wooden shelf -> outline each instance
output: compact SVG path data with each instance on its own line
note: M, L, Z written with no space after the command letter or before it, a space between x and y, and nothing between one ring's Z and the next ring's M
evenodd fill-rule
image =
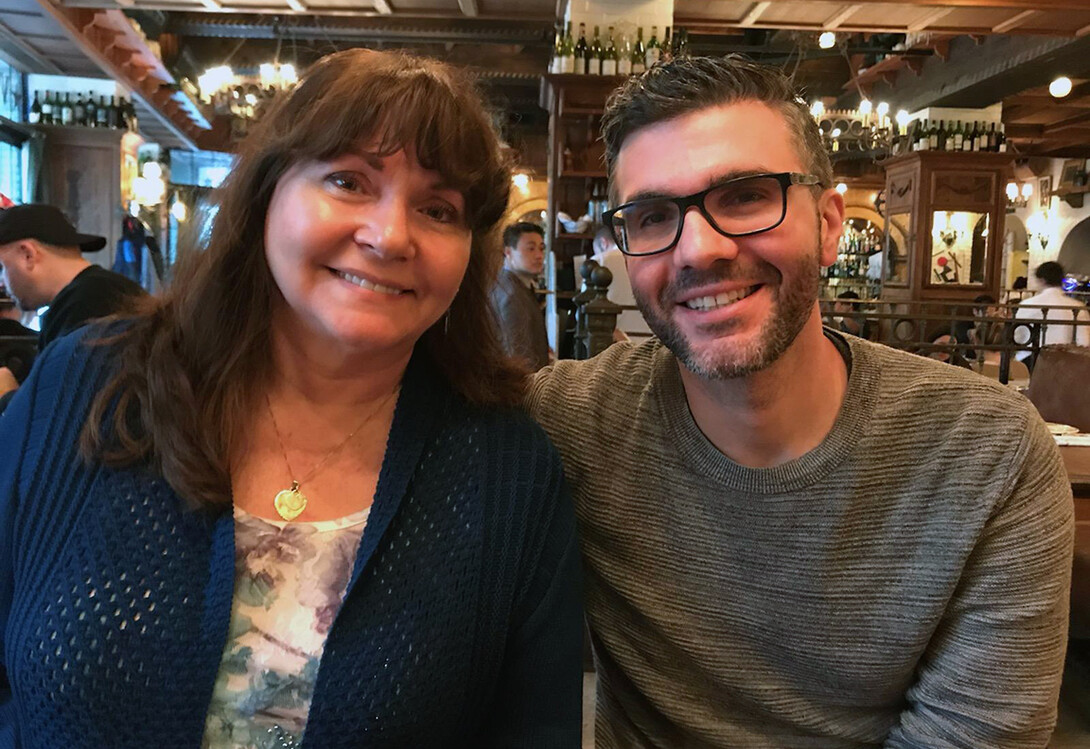
M554 238L558 240L580 241L589 240L593 240L596 234L588 233L557 233Z
M1090 185L1084 186L1079 186L1063 187L1052 191L1050 195L1059 197L1067 203L1073 208L1083 208L1085 195L1090 192Z

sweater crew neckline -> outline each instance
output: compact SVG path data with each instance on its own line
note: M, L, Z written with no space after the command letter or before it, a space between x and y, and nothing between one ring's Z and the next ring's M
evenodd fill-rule
M657 383L655 396L668 433L682 458L698 471L731 489L757 494L775 494L797 490L818 481L851 454L865 430L867 422L874 409L880 372L872 352L866 344L826 328L824 332L833 342L845 345L851 353L848 381L843 401L832 428L820 444L800 457L772 467L753 468L740 465L721 452L701 431L691 413L679 370L680 364L672 353L661 343L654 360L652 381Z

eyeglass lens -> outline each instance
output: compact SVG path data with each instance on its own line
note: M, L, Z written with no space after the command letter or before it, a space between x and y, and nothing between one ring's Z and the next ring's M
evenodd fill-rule
M706 193L703 203L706 212L718 229L729 234L747 234L771 228L781 220L785 207L785 192L780 181L776 177L760 176L729 182ZM681 218L678 205L670 199L651 199L636 201L613 218L626 242L629 254L645 254L658 252L670 246L675 240Z

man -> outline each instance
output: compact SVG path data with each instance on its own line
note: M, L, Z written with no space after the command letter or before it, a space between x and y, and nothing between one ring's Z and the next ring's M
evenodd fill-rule
M140 286L126 278L89 263L80 253L102 250L106 242L104 237L79 233L58 208L44 204L15 205L0 212L0 279L22 310L33 310L48 306L49 310L42 316L38 345L41 350L52 341L92 320L122 311L144 292ZM12 390L12 379L0 375L0 395ZM0 412L5 407L7 399L0 397Z
M606 227L600 227L596 233L593 242L594 260L611 271L613 279L608 289L608 298L617 305L632 306L635 302L623 255L616 245L610 229ZM651 332L641 314L638 310L625 309L618 314L616 328L627 336L631 336L638 342L644 340Z
M686 58L658 65L615 92L602 122L615 230L640 308L659 340L616 344L592 361L560 363L537 376L527 402L561 451L576 500L584 555L587 614L598 665L597 747L1045 747L1053 727L1066 642L1073 527L1070 487L1049 431L1024 398L971 373L823 329L818 306L819 267L834 262L845 213L816 124L781 72L739 59Z
M492 293L492 303L498 319L502 343L508 355L524 360L534 372L549 364L549 349L543 313L534 290L535 281L543 272L545 259L544 232L540 226L526 222L519 222L506 228L503 235L504 249L504 264Z
M834 321L840 331L863 338L871 338L871 323L867 320L859 303L860 297L855 291L848 290L838 294L833 305Z
M1059 344L1076 344L1082 346L1090 346L1090 310L1082 303L1066 294L1061 287L1066 273L1060 262L1044 262L1036 268L1034 275L1040 292L1021 301L1015 314L1016 321L1043 320L1040 342L1041 346ZM1024 345L1030 342L1032 334L1027 326L1023 325L1015 328L1014 338L1017 343ZM1019 351L1015 357L1025 361L1032 356L1032 351ZM1069 324L1073 319L1084 323L1077 326ZM1058 309L1041 309L1045 307Z

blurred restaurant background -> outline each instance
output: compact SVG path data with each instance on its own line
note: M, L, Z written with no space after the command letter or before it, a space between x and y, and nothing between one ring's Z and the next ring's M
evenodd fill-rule
M1063 265L1063 292L1073 300L1090 301L1090 0L642 0L62 0L0 0L0 193L12 203L47 202L60 207L81 231L108 237L106 248L88 258L107 268L121 268L153 293L168 283L181 255L200 250L216 211L216 188L230 173L236 146L273 100L324 54L347 48L402 49L444 60L472 72L489 99L515 168L506 223L528 220L545 228L548 263L539 287L551 345L560 357L589 357L613 342L615 326L635 341L649 334L613 267L590 259L608 195L599 126L608 94L626 77L668 56L737 54L782 67L793 76L825 138L849 220L836 263L821 273L821 306L830 326L977 371L1027 393L1054 427L1077 498L1078 542L1073 583L1071 655L1056 746L1090 746L1090 502L1090 351L1077 345L1080 325L1090 326L1090 314L1067 323L1046 307L1020 317L1019 307L1039 290L1033 271L1047 261Z

